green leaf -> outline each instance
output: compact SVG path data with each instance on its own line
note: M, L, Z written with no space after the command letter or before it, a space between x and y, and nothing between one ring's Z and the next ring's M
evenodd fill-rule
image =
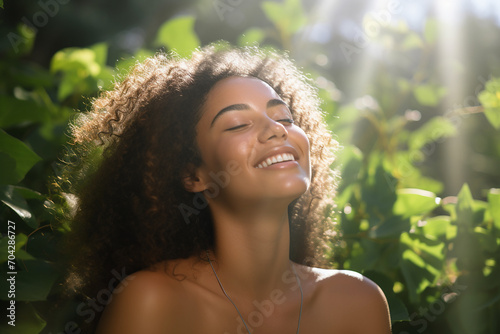
M489 210L494 222L497 229L500 230L500 189L494 188L490 189L490 190L488 194L488 198Z
M238 45L242 46L249 45L253 45L261 43L264 39L266 35L263 29L259 28L251 28L247 30L238 38Z
M168 21L161 26L159 30L154 44L157 46L166 46L169 50L173 50L182 57L188 57L196 48L200 46L200 42L194 30L195 17L191 16L183 16Z
M261 7L268 19L285 35L292 35L303 27L307 22L307 18L302 7L301 0L284 0L284 2L282 3L266 1L261 4Z
M450 224L447 228L446 233L446 239L448 240L452 240L456 238L457 234L457 226L455 225Z
M424 146L428 145L440 139L449 137L454 136L457 132L456 128L450 120L443 117L434 117L419 128L411 133L408 139L408 143L410 151L422 150ZM430 147L421 153L427 155L434 153L435 148Z
M435 216L425 220L425 224L422 227L423 234L434 237L438 239L442 238L446 238L448 230L450 226L451 218L448 216Z
M440 193L443 188L443 184L438 181L422 175L421 171L417 167L421 161L425 159L427 155L431 153L435 146L430 146L431 151L425 148L422 152L418 150L406 151L401 151L395 152L393 159L388 159L385 161L389 166L398 180L398 186L402 188L417 188L429 191L435 193Z
M473 210L472 221L474 225L478 225L484 222L485 218L485 216L488 212L488 203L484 201L478 200L473 200L473 204L472 209Z
M95 56L94 55L95 62L104 67L106 66L107 57L108 53L108 47L107 43L99 43L90 47L90 51L91 49L93 51Z
M419 296L422 291L429 286L430 283L428 279L426 278L427 272L424 268L425 263L416 253L409 249L406 249L402 254L400 264L401 271L405 280L406 285L408 290L410 301L413 303L417 303L419 299Z
M17 23L17 29L16 33L11 32L7 35L10 42L11 42L12 50L15 52L16 56L28 55L32 51L37 31L32 25L28 25L24 23Z
M338 191L341 192L346 188L358 181L360 172L362 165L362 153L355 145L350 145L342 148L338 153L337 158L337 163L340 164L340 170L342 177L341 182L338 188Z
M19 266L16 277L16 301L42 301L46 299L55 281L60 274L55 270L51 264L45 261L37 260L29 260L27 261L23 261ZM7 280L3 279L0 282L1 291L7 291ZM7 293L0 296L0 300L7 300Z
M357 245L357 249L353 251L353 255L351 258L351 269L356 271L360 271L372 269L376 268L377 261L381 260L380 248L373 240L367 239L361 239Z
M438 86L430 84L423 84L414 88L413 92L415 97L420 104L424 106L429 106L434 107L438 105L440 101L445 95L447 91L445 87Z
M86 80L88 76L84 77L80 77L76 75L72 75L68 73L67 75L64 75L61 81L58 92L58 100L62 101L69 96L73 95L76 92L83 92L88 91L90 87L87 85Z
M424 236L416 235L415 234L403 233L400 238L401 245L406 245L406 247L411 249L422 258L426 261L423 262L425 263L424 267L428 268L430 266L434 268L433 272L439 274L439 270L442 268L444 259L443 248L444 250L444 243L440 241L433 239L429 239Z
M17 188L11 185L5 186L0 186L0 201L9 207L21 217L30 227L35 228L38 226L36 219L30 211L31 210L28 205L25 199L17 190Z
M2 112L0 115L0 127L4 128L23 123L36 123L46 121L49 112L47 108L41 106L36 102L32 100L22 100L9 96L2 95L0 98L0 109Z
M46 321L41 318L37 313L34 307L29 303L18 302L16 299L16 317L15 326L8 325L7 321L11 321L7 317L0 325L0 332L4 334L28 334L40 333L44 329L46 325Z
M341 106L337 111L337 118L330 124L332 132L339 138L345 141L350 141L353 136L354 131L355 127L354 125L358 120L361 114L360 110L353 105L350 104L345 106Z
M76 48L68 48L59 51L54 55L51 61L51 71L54 72L60 71L73 73L82 70L86 73L80 73L76 76L83 77L91 75L95 76L99 73L101 69L100 65L96 61L96 53L94 50L83 48L82 49Z
M483 106L485 115L488 120L493 127L500 130L500 78L494 78L487 82L485 86L485 90L481 92L478 96L480 102Z
M5 78L8 82L13 79L13 83L26 90L35 90L35 89L52 87L55 79L50 73L49 71L40 65L33 63L21 62L15 62L9 64L8 68L6 68L6 75L9 79Z
M101 61L104 56L103 45L95 46L98 54L93 49L81 48L69 48L58 51L53 57L51 61L51 72L62 72L62 77L58 92L58 99L61 101L74 94L79 95L89 94L98 90L97 77L101 74L104 67L100 65L98 61Z
M436 283L439 278L444 267L445 260L443 252L444 246L443 242L428 239L424 237L413 234L403 233L400 238L401 261L400 266L407 285L408 290L411 302L417 302L419 298L419 294L427 287Z
M475 235L480 244L482 249L486 252L488 252L492 254L494 254L497 248L497 245L496 238L491 232L491 231L481 227L477 226L474 230Z
M394 205L393 210L393 214L399 215L403 217L408 218L415 215L422 215L430 212L435 209L438 205L439 200L434 193L420 189L397 189L397 199Z
M26 235L22 233L15 234L15 260L30 260L35 259L31 255L21 248L25 245L28 239ZM8 250L8 241L10 240L8 236L0 238L0 263L4 263L7 262L9 254Z
M15 184L19 182L24 178L26 174L41 158L24 144L23 142L9 135L0 128L0 184Z
M434 193L438 193L442 192L444 186L443 186L442 182L426 177L421 175L421 170L417 170L419 171L410 177L406 178L400 180L401 187L408 188L417 188Z
M0 151L0 184L17 183L22 179L16 171L16 160L9 155L5 153Z
M365 185L362 189L362 199L365 203L367 212L373 217L391 214L393 206L397 198L395 188L397 181L392 174L385 169L382 155L378 156L372 155L368 173L362 181Z
M408 220L402 218L397 216L393 216L385 220L371 228L369 232L369 237L374 238L378 238L399 237L400 233L407 232L410 230L410 224Z
M453 246L456 251L457 259L456 265L459 270L464 270L469 271L476 270L477 264L483 262L485 255L481 248L478 236L474 231L477 221L475 218L475 209L477 205L473 199L469 188L467 184L464 184L457 197L456 212L456 217L457 235ZM479 208L484 213L483 209Z
M492 126L497 129L500 129L500 108L492 109L494 108L485 108L484 111L486 117Z
M43 201L46 199L45 196L38 192L34 190L27 188L18 186L14 186L15 191L20 194L23 198L28 199L35 199Z
M473 215L474 201L469 187L466 182L462 187L458 195L457 206L456 205L457 215L457 225L467 227L472 227L473 223L472 217Z

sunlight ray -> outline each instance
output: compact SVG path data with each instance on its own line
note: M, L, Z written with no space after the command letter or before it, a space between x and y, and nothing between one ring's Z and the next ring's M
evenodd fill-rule
M464 12L463 3L459 1L446 0L434 2L434 9L438 22L438 60L439 75L447 90L444 102L445 109L444 112L446 116L451 117L455 124L460 127L464 120L464 116L458 117L453 115L455 111L464 107L463 103L457 103L465 94L465 85L463 64L465 64L467 55L464 45ZM445 183L452 185L452 189L459 188L461 183L466 177L464 164L459 162L466 161L466 151L465 136L461 135L454 138L447 143L446 156L446 166L447 170Z

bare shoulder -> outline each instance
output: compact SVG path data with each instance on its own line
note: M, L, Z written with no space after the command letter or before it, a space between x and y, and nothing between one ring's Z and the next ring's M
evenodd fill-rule
M341 318L344 323L351 333L363 333L386 334L390 333L391 324L388 306L386 298L383 292L378 285L366 277L354 271L312 268L316 280L316 284L323 298L319 299L321 303L325 303L324 307L330 307L331 311L342 315ZM338 322L336 326L338 329Z
M322 284L328 291L335 292L343 291L353 298L359 297L368 298L373 298L377 299L381 297L385 298L380 288L371 280L359 273L354 271L316 268L312 268L318 283Z
M113 292L112 299L105 309L100 320L97 332L98 334L129 333L164 333L172 330L181 325L182 317L185 312L181 312L185 299L185 294L182 294L182 284L161 270L144 270L135 273L123 279Z

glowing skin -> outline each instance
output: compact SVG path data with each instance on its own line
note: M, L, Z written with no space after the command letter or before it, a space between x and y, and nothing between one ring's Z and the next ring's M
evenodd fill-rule
M294 124L290 110L273 89L261 80L254 78L231 77L220 81L211 89L203 108L203 113L197 126L197 141L204 163L198 170L198 175L205 185L212 179L209 175L225 170L230 162L238 166L239 173L231 177L230 181L212 201L228 201L235 205L239 202L250 204L272 200L282 199L286 205L306 191L310 183L309 143L304 131Z
M236 292L238 296L247 300L267 295L272 289L283 286L282 273L290 269L289 256L289 230L288 205L306 191L310 183L309 143L304 131L294 124L290 110L273 89L261 80L255 78L229 77L218 82L209 93L202 109L202 114L197 126L197 141L203 162L196 170L191 191L204 192L209 204L213 222L216 244L213 250L219 275L226 278L225 288ZM216 196L210 196L210 185L213 181L213 175L223 172L230 164L238 166L238 173L234 174ZM296 292L289 297L292 304L300 302L299 296Z

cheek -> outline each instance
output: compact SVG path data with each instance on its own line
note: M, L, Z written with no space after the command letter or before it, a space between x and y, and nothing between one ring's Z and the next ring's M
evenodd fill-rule
M302 129L297 127L295 137L298 144L304 156L305 156L309 157L310 147L309 139L305 133Z
M236 165L242 167L247 164L252 154L252 150L250 146L249 138L234 138L226 139L228 138L219 140L215 145L214 156L212 158L215 163L216 168L223 169L227 168L228 164L233 166Z
M303 155L304 159L303 158L302 168L308 172L310 177L311 173L310 156L310 144L307 136L303 130L299 128L297 130L297 142Z

